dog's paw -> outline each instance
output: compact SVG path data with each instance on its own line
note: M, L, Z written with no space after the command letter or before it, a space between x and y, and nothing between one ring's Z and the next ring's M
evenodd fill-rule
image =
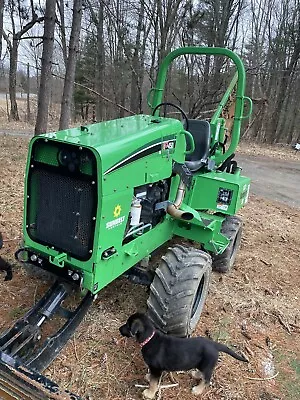
M192 371L191 370L190 374L192 378L197 379L201 379L203 378L203 374L200 372L202 371L196 370Z
M203 392L205 388L205 385L201 383L201 384L198 385L193 387L192 389L192 393L197 396L201 395Z
M145 376L145 379L149 384L150 380L150 373L147 373Z
M155 393L154 393L148 389L145 389L143 392L143 398L146 399L152 400L155 396Z

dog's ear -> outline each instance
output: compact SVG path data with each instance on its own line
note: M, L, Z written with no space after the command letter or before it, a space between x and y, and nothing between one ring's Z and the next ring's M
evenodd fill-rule
M134 336L135 336L142 331L143 331L143 325L141 321L139 320L141 319L136 319L136 321L135 319L131 325L130 330L130 331L133 337Z

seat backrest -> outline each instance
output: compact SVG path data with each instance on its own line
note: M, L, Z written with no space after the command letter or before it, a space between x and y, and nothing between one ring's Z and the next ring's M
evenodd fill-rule
M189 128L188 130L192 135L194 139L195 144L195 148L194 152L186 156L186 161L196 161L204 159L207 159L209 153L211 136L210 138L210 125L208 121L204 120L195 120L191 119L188 120L189 124Z

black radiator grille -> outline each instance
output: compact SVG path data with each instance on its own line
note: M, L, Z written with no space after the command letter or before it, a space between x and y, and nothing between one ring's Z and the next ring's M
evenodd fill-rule
M42 164L35 164L30 175L28 209L28 234L34 240L40 243L48 245L65 252L77 258L84 260L90 258L93 245L94 230L95 222L93 219L96 211L97 193L96 185L91 178L85 179L79 176L68 176L60 173L60 168L50 168Z

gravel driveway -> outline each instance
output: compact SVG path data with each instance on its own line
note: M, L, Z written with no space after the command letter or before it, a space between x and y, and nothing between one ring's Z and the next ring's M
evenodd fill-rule
M300 207L300 162L279 160L270 157L237 155L235 156L239 166L243 169L242 174L250 177L252 181L251 184L251 192L257 195L282 202L294 207Z

